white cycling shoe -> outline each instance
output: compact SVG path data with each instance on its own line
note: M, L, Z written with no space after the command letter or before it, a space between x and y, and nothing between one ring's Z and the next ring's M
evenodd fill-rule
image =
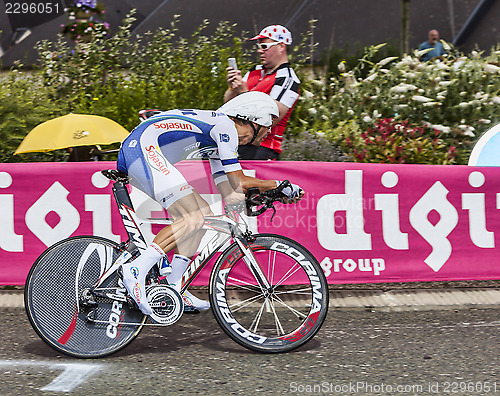
M186 291L182 294L182 298L185 306L192 310L206 311L206 310L210 309L210 303L207 301L202 300L196 297L188 291Z
M199 311L205 311L210 309L210 304L208 301L202 300L194 296L193 294L186 290L181 296L183 300L184 304L184 312L189 313L196 313ZM180 293L181 286L180 283L178 284L171 283L170 286L174 288L178 292Z
M122 265L122 279L123 283L129 294L137 304L140 310L146 315L151 315L153 311L148 301L146 296L145 279L145 273L142 277L137 267L133 265Z

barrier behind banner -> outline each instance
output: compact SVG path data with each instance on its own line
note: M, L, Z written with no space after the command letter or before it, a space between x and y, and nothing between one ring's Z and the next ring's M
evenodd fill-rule
M496 168L478 168L458 166L395 165L341 163L283 162L245 162L246 172L263 179L288 179L302 186L308 194L296 205L277 204L278 212L271 224L271 212L250 220L253 231L282 234L298 241L309 249L319 261L330 283L360 283L483 279L500 279L500 270L498 248L500 229L500 171ZM2 268L0 284L23 284L33 262L44 249L61 239L74 235L99 235L119 242L125 239L125 234L111 191L111 183L100 174L100 170L116 167L113 162L88 162L84 163L28 163L0 165L0 257ZM178 165L192 185L209 201L215 213L222 213L222 202L213 183L209 181L209 165L203 161L186 161ZM163 208L134 189L131 194L139 217L161 217ZM162 226L146 226L146 234L150 239ZM206 268L198 279L198 284L207 284L209 272Z

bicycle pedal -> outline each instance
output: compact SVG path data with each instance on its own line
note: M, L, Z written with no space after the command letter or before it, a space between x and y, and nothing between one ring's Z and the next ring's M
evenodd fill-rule
M201 312L195 307L194 307L184 304L184 313L187 314L198 314Z
M140 310L137 304L133 299L132 297L127 294L126 296L126 300L128 308L131 310Z

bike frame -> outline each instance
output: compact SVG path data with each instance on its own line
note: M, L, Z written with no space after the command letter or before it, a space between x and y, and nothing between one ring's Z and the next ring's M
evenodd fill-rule
M244 260L258 281L262 289L267 289L270 284L257 261L250 246L248 234L240 231L237 212L229 210L227 214L216 216L206 216L203 229L217 232L191 261L182 277L181 294L186 290L206 265L232 237L244 254ZM129 240L124 242L125 250L105 273L101 277L95 287L98 287L127 260L132 256L131 252L136 248L140 251L147 248L147 242L141 230L141 223L135 212L125 183L121 181L115 181L112 187L113 193ZM172 223L172 219L165 218L161 219L148 219L151 223L168 225Z

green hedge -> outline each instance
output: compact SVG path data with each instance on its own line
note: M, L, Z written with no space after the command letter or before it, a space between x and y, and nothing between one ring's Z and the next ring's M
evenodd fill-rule
M401 58L395 56L383 57L394 52L385 50L383 45L369 47L356 63L350 58L339 61L336 72L331 66L332 60L342 58L338 50L328 57L329 66L306 67L308 58L298 54L311 52L306 44L311 36L306 35L299 45L294 46L292 61L302 83L301 95L289 121L283 159L329 160L343 160L375 162L436 163L443 164L466 163L472 145L491 124L499 121L500 49L493 49L491 54L473 53L466 57L450 48L448 58L441 62L420 63L417 53ZM179 37L176 27L178 17L174 18L169 28L132 38L130 32L134 17L130 14L114 37L107 37L104 30L96 30L88 42L79 42L72 48L62 36L55 42L41 42L38 46L41 61L39 67L30 73L13 70L2 77L0 89L0 162L64 160L66 151L43 154L11 155L24 136L36 125L49 119L72 112L101 115L111 118L130 130L138 124L138 111L145 108L195 108L214 109L220 107L226 86L225 71L228 57L236 57L241 69L245 71L258 61L253 48L243 45L246 41L245 34L235 35L233 26L222 22L213 34L204 34L208 25L207 21L188 39Z
M324 131L330 140L341 145L354 160L367 162L393 162L397 150L408 151L403 162L417 163L448 164L453 163L466 164L474 142L492 125L500 121L500 47L492 49L489 55L473 51L468 57L450 48L448 57L431 62L419 62L419 51L401 58L389 57L376 62L371 61L382 46L368 48L365 55L354 69L348 70L343 62L339 64L342 74L329 80L315 79L308 81L302 93L302 101L308 107L301 115L302 123L311 129ZM397 124L409 123L412 128L423 128L433 141L431 146L424 142L420 145L422 150L429 151L426 156L415 157L410 154L415 148L411 138L402 136L386 146L384 155L372 156L356 155L370 148L365 133L376 139L382 131L374 132L384 120L392 120ZM360 77L362 67L368 67L365 77ZM346 136L351 136L351 145L345 144ZM447 152L451 155L440 155Z

